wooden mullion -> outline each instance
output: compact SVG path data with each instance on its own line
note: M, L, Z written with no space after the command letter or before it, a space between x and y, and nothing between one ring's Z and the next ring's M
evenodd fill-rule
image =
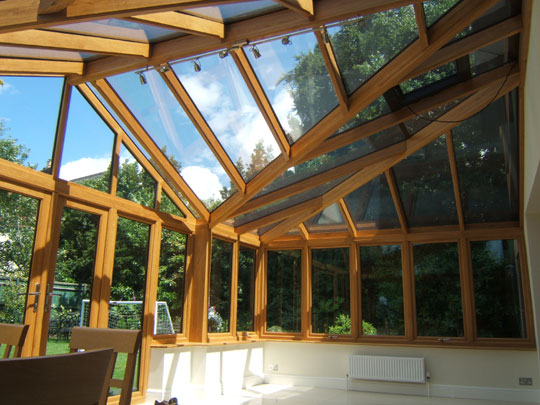
M230 287L231 285L230 298L230 332L233 337L237 337L237 314L238 292L239 259L240 242L237 239L233 244L232 266Z
M277 116L262 86L259 81L257 76L247 58L242 48L231 49L231 54L244 80L263 116L279 147L284 158L288 161L290 153L290 145Z
M161 76L196 128L214 155L236 187L243 194L246 188L245 183L240 173L219 141L200 112L184 87L180 82L175 73L170 69L164 71L157 69Z
M407 141L407 151L395 158L389 158L359 171L326 193L322 197L322 207L314 212L311 211L290 217L260 237L265 244L274 239L299 223L309 218L329 205L358 188L394 165L417 151L437 138L443 133L447 132L461 121L473 115L495 100L505 95L519 84L519 74L515 74L503 79L496 83L489 88L480 91L441 116L440 120L433 122L412 136ZM283 217L287 217L288 211L287 209L280 211Z
M103 261L103 267L99 300L99 310L97 322L97 327L104 328L108 328L109 308L109 304L113 275L116 241L118 214L117 209L111 208L108 213L108 219L106 231L106 236L105 249Z
M317 39L321 53L331 80L333 87L338 99L341 108L346 112L348 109L348 95L339 68L336 57L331 44L328 39L328 34L325 30L323 34L320 30L316 30L314 33Z
M306 339L311 334L312 330L312 261L311 250L304 242L301 252L302 257L301 262L301 326L302 338Z
M465 225L463 209L461 196L460 185L454 146L453 141L453 136L451 131L446 132L446 141L451 172L453 187L454 196L456 203L456 208L460 230L463 231L465 230Z
M423 2L414 3L414 7L416 22L417 27L420 40L426 47L429 45L429 38L428 29L426 23L423 5Z
M84 70L84 63L82 62L36 59L14 58L0 58L0 74L22 74L67 75L82 75Z
M310 235L308 230L304 223L300 223L299 225L298 223L298 227L302 236L304 240L308 240L310 239Z
M125 123L136 138L174 184L184 195L191 205L204 220L209 220L209 213L205 206L198 198L157 146L120 98L105 79L95 82L95 87Z
M136 15L128 19L147 24L156 25L162 27L179 30L196 35L203 35L220 38L225 38L225 26L223 23L200 17L179 12L171 11L166 11L166 12Z
M386 177L392 197L393 202L398 216L401 228L403 233L408 233L408 228L407 221L405 213L401 199L398 187L392 169L386 169L385 172Z
M414 273L413 254L413 244L408 242L401 243L402 259L402 283L403 291L404 313L405 333L406 339L410 342L412 342L416 336L417 332L416 317L415 283Z
M287 8L305 17L312 18L314 14L313 0L298 0L297 4L290 3L286 0L273 0L274 2Z
M4 33L0 33L0 43L9 46L27 46L35 48L40 48L53 49L102 54L106 54L149 57L150 51L150 45L144 43L115 39L98 37L89 35L84 35L44 30L27 30L18 32Z
M464 335L467 342L472 343L477 339L475 308L474 301L474 287L472 273L471 252L469 242L465 237L461 237L458 242L460 275L460 284L461 288L464 331Z
M58 118L56 135L54 145L54 150L52 160L51 174L55 178L59 178L59 175L61 164L64 144L69 110L72 90L72 86L67 83L67 81L64 81L61 103L60 104L60 112Z
M338 202L340 210L352 236L356 238L358 236L356 227L353 219L346 203L342 197Z
M360 337L362 329L361 325L362 323L362 301L361 278L361 273L359 251L359 246L353 242L349 246L350 285L351 311L350 315L351 321L351 335L353 339L357 339Z

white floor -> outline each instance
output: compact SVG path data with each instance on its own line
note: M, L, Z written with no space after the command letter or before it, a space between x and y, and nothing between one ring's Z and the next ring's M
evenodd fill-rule
M256 405L275 404L282 405L286 404L293 405L357 405L467 405L531 405L531 403L498 401L446 398L387 394L371 393L309 387L292 386L281 386L274 384L262 384L243 391L235 396L213 396L209 398L177 398L180 405ZM154 405L154 403L147 403L147 405Z

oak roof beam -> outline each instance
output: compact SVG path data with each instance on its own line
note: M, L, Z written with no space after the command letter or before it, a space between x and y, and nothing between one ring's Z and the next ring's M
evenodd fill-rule
M481 90L442 116L439 121L433 122L412 136L406 141L407 147L406 152L396 157L388 158L378 163L361 170L321 196L323 200L323 206L318 212L342 198L412 154L436 139L441 135L449 131L461 121L470 117L477 113L493 102L518 86L520 81L520 73L515 73L507 77L500 79L489 88ZM286 208L281 213L285 220L261 236L261 242L267 243L273 240L291 228L315 214L311 212L300 215L289 216Z
M84 62L68 61L43 60L16 58L0 58L0 74L32 74L55 75L73 74L80 75L84 72Z
M429 46L429 38L428 29L426 23L424 10L422 1L419 3L415 3L414 6L415 17L420 40L425 46Z
M171 28L195 35L205 35L220 38L225 38L225 26L223 23L183 13L171 11L166 12L136 15L131 18L129 18L138 22L147 23L167 28Z
M283 6L299 14L309 18L313 17L314 11L313 0L297 0L297 4L290 3L286 0L273 0L274 2Z

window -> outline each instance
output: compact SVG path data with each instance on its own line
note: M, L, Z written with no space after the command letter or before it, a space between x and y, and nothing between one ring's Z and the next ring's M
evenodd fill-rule
M474 290L477 330L478 337L501 338L526 338L526 331L525 312L524 307L518 243L516 240L492 240L471 242L471 254L474 284Z
M385 245L381 246L360 246L360 261L362 312L362 330L364 335L404 335L404 320L403 297L402 274L401 245Z
M330 249L312 249L312 332L317 333L326 333L343 335L347 335L351 334L350 303L349 248L334 248Z
M458 337L464 335L459 268L458 249L456 243L432 243L428 244L418 244L413 246L414 262L414 272L417 322L417 336L447 336Z
M233 244L219 239L212 239L212 249L208 311L208 332L214 332L221 333L230 331L230 314L231 294L232 266Z
M301 250L283 250L279 251L269 251L267 265L267 325L266 330L269 332L292 332L297 333L301 332L301 260L302 254Z
M186 235L178 232L163 228L161 242L159 273L157 295L157 300L155 320L155 334L175 334L182 333L184 304L185 274Z
M238 296L237 301L237 331L254 331L255 277L256 255L256 250L240 245L238 269L238 288L237 292Z

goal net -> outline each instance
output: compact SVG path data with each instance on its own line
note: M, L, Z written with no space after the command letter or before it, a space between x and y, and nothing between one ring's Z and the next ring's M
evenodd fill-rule
M143 309L143 301L109 301L109 315L108 328L113 329L142 329ZM174 334L175 332L167 303L163 301L156 301L155 313L154 334ZM81 309L80 326L85 326L89 324L90 302L88 298L81 301Z

